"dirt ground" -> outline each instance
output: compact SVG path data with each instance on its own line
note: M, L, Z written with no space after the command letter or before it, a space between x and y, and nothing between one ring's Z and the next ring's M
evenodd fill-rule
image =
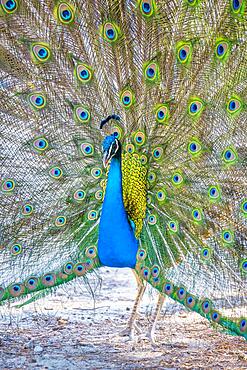
M59 289L56 294L42 299L20 309L3 307L0 311L0 369L47 369L51 370L100 369L210 369L239 369L247 369L247 342L241 338L234 337L218 332L211 328L208 322L198 315L189 312L179 305L167 300L162 310L160 319L157 325L156 336L157 345L155 347L145 340L131 342L118 335L124 328L130 314L135 297L136 289L135 279L129 269L103 269L101 275L103 283L94 300L84 285L75 284L66 289ZM141 307L139 321L139 326L145 333L151 321L151 315L154 310L157 297L153 291L146 291Z

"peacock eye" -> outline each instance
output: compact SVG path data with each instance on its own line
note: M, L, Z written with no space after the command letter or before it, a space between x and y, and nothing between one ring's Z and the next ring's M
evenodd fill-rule
M178 224L178 222L174 220L170 221L169 221L167 225L169 231L173 233L177 233L179 229Z
M174 289L173 284L171 283L165 283L163 290L165 294L167 294L169 296L171 295Z
M246 199L242 202L241 206L241 210L244 216L247 216L247 199Z
M63 172L61 168L54 166L56 167L52 167L49 171L49 175L53 178L55 179L59 179L63 176Z
M185 64L189 62L191 60L192 46L192 45L187 43L181 42L180 41L177 45L176 50L177 48L177 59L181 64Z
M214 311L211 313L211 317L214 322L219 322L221 317L220 318L220 314L218 312Z
M137 144L139 146L143 145L145 142L146 138L145 133L141 131L137 131L134 135L134 140L135 144Z
M70 275L73 273L73 269L74 265L72 262L69 262L64 265L64 269L63 269L65 274Z
M22 253L23 247L22 249L22 245L18 244L15 244L11 246L10 251L13 256L20 255L18 254Z
M155 110L155 114L156 122L161 123L169 124L168 123L168 122L170 115L168 106L165 104L164 104L157 106L157 108Z
M146 82L148 82L153 83L158 81L159 75L159 67L157 63L152 62L148 62L144 64L144 69L143 67L144 73L144 78Z
M30 94L29 97L29 101L31 105L31 106L37 110L43 109L46 105L46 99L44 95L39 93L34 93L36 94Z
M81 146L81 152L86 156L90 156L94 154L94 150L93 146L89 143L82 143Z
M159 189L156 193L156 197L159 202L162 203L167 199L167 193L165 189Z
M29 204L26 204L22 206L22 215L27 216L31 215L33 212L33 206Z
M186 290L183 288L179 288L177 291L177 295L180 300L183 300L185 298L186 294Z
M89 211L87 216L88 220L92 221L97 219L98 215L98 212L94 210L90 210L92 211Z
M118 31L116 27L113 23L107 22L104 26L104 37L107 41L112 42L113 42L117 41L118 37L119 36Z
M209 198L213 201L216 201L220 199L221 197L221 192L219 187L217 186L210 186L209 190L208 191Z
M247 259L245 259L241 261L240 267L242 272L247 273Z
M127 144L125 148L126 152L130 153L134 153L135 149L134 145L132 144Z
M179 186L183 184L184 183L184 179L182 175L183 174L179 172L175 172L172 176L172 182L174 186Z
M120 101L123 107L127 109L131 107L134 104L135 100L133 92L129 89L127 89L123 91L122 92L120 95Z
M53 286L55 284L56 280L56 275L52 273L48 274L50 273L46 274L42 277L42 281L41 279L43 285L46 286Z
M11 179L6 179L8 180L3 181L2 186L2 191L5 192L12 192L14 190L15 186L15 181Z
M227 109L228 113L232 116L234 116L234 114L240 112L242 109L242 103L240 99L233 97L227 102Z
M247 319L243 318L241 319L240 319L239 323L239 327L241 332L246 332L247 330Z
M90 113L86 108L79 106L77 106L74 111L75 117L74 117L78 123L88 123L90 121L91 117Z
M238 158L237 152L234 149L230 147L226 148L223 152L222 157L224 162L228 164L235 164Z
M75 13L74 8L70 5L66 3L62 3L58 6L57 11L57 15L60 22L65 25L70 24L74 21Z
M11 14L15 12L17 10L18 6L18 1L14 0L2 0L0 3L0 7L1 5L3 9L6 14Z
M67 221L65 216L58 216L55 220L55 226L60 227L66 226L65 225Z
M206 314L210 312L211 308L211 302L208 301L208 300L204 300L206 301L203 301L201 305L202 311Z
M43 152L44 151L48 148L48 141L44 138L37 138L39 139L35 139L33 143L34 148L39 152Z
M244 12L244 8L245 4L243 1L244 0L231 0L231 9L234 14L236 14L236 15Z
M201 154L202 150L202 146L200 142L198 140L194 139L190 142L189 141L188 147L188 151L192 156L193 157L197 157Z
M215 54L217 59L223 61L224 61L228 58L230 51L230 44L227 39L225 39L219 38L221 39L217 39L215 46Z
M46 62L50 59L51 55L51 52L48 46L49 45L35 43L33 44L32 45L32 51L33 61L37 63L42 63Z
M157 147L153 149L152 154L154 159L156 160L160 160L162 158L163 154L163 148L159 147Z
M147 18L151 17L154 13L156 5L155 4L154 0L141 0L140 3L139 7L141 12L143 16Z
M102 174L102 172L101 168L97 167L96 168L92 168L91 171L91 175L96 179L97 179L101 178Z
M204 262L206 262L210 260L212 255L212 250L210 248L206 247L202 249L201 248L200 254L203 261Z
M95 246L91 246L86 249L85 254L88 258L95 258L97 254L97 251Z
M148 223L151 225L155 225L157 221L156 216L153 214L152 214L148 216Z
M194 221L198 222L202 221L203 217L203 214L201 210L197 208L195 209L193 209L192 212L192 217Z
M224 243L225 244L229 244L227 245L234 243L234 233L232 231L228 230L224 230L222 233L222 239Z
M75 68L74 73L76 77L80 83L86 84L91 81L93 76L93 72L92 68L85 64L81 63L79 63Z
M85 200L84 199L86 194L85 193L83 190L79 189L80 190L76 190L73 195L74 200L79 201Z

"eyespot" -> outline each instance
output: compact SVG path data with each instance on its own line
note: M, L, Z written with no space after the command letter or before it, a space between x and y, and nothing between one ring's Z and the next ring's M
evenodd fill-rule
M195 297L191 295L187 295L186 298L186 306L190 308L190 309L194 308L194 307L196 303Z
M79 123L89 123L91 119L91 115L89 111L85 108L81 106L77 106L75 109L75 120Z
M141 270L143 278L146 280L148 280L150 276L150 271L148 267L143 267Z
M76 201L80 201L79 202L83 200L84 200L86 193L81 189L79 189L75 191L73 195L73 199Z
M30 204L24 204L22 207L21 212L23 216L30 216L33 212L33 206Z
M246 318L242 318L241 320L240 318L239 324L239 328L241 332L246 332L247 330L247 320Z
M92 156L94 153L94 147L89 143L82 143L80 149L81 147L81 152L86 156Z
M244 12L245 2L244 4L243 0L231 0L231 9L234 15L243 14Z
M115 43L119 38L120 34L120 30L118 26L115 24L111 22L107 22L103 25L102 34L103 38L107 41L111 43Z
M145 250L143 249L142 249L138 251L137 255L137 259L140 260L144 260L146 258L146 254L147 255Z
M224 244L228 244L229 245L234 243L234 233L232 231L228 230L223 230L222 235L222 239Z
M30 291L34 291L37 288L38 284L38 278L34 276L32 276L28 278L25 283L26 288Z
M156 82L158 81L159 75L159 67L157 63L151 62L144 64L144 78L146 82L152 82L150 83Z
M51 52L47 44L41 43L33 43L32 46L32 53L33 61L36 63L43 63L47 62L50 58L51 56Z
M153 277L157 277L159 275L160 271L159 266L156 266L156 265L152 267L151 273Z
M103 196L103 191L101 190L99 190L95 192L95 199L98 200L102 200Z
M15 256L21 254L23 249L22 247L23 246L19 244L15 244L11 246L10 251L13 256Z
M202 0L187 0L188 5L190 5L192 7L198 5L198 3Z
M203 301L201 305L202 311L206 314L208 314L211 310L211 302L207 300L206 300L204 301Z
M168 105L164 104L157 106L155 110L155 114L156 122L161 123L169 124L168 123L168 121L170 117L169 109Z
M61 3L57 8L57 15L58 19L62 24L66 25L71 24L74 20L75 16L75 12L73 7L70 5L66 3Z
M156 196L157 200L161 203L165 203L163 202L166 201L167 197L167 193L165 189L163 188L161 189L160 189L156 192Z
M179 300L184 300L184 299L186 295L186 290L184 288L180 287L181 288L178 288L177 292L177 296Z
M8 180L4 180L2 184L2 191L5 192L12 192L14 189L16 184L14 180L10 179L6 179Z
M101 168L97 167L91 169L91 174L93 177L93 178L97 179L101 178L102 174L102 172Z
M197 98L193 99L192 99L189 104L189 115L192 117L199 117L201 114L204 108L204 106L203 101Z
M202 146L200 142L198 140L194 139L190 141L188 145L188 150L189 154L190 154L194 157L195 157L199 156L202 152Z
M92 247L88 247L86 250L85 255L89 258L95 258L97 254L97 251L95 246L90 246Z
M160 160L162 158L163 154L163 148L159 147L157 147L153 149L152 154L153 158L156 160Z
M234 116L235 113L239 113L242 109L242 101L240 99L233 97L227 102L227 111L230 115Z
M114 126L111 131L112 136L113 134L119 141L122 137L122 128L118 126Z
M45 108L46 104L46 98L43 94L39 93L29 94L29 101L32 107L38 110Z
M148 216L148 223L151 225L155 225L157 221L156 216L153 214L152 214Z
M22 294L24 293L25 289L24 285L17 283L14 284L9 287L9 292L12 297L18 297Z
M211 314L211 318L214 322L218 323L220 321L221 317L219 313L215 311L214 310Z
M6 14L12 14L17 10L19 5L18 1L14 0L1 0L0 3L0 5Z
M247 259L244 259L241 261L240 268L243 273L247 273Z
M143 155L140 156L140 160L143 166L144 165L146 164L148 160L147 156L143 154Z
M57 166L53 167L49 170L49 174L52 178L56 179L60 179L63 175L63 172L61 168L59 167L55 167Z
M177 45L177 60L182 64L187 64L191 59L192 49L192 45L187 43L179 42Z
M0 288L0 299L1 301L5 293L5 289L1 287Z
M74 270L73 270L76 275L79 276L83 276L87 271L87 267L85 263L80 262L78 263L74 266Z
M125 89L120 95L120 101L123 107L127 109L131 107L135 102L135 98L133 92L129 89Z
M88 65L84 64L77 64L76 68L75 66L75 72L74 70L75 75L79 82L85 84L91 81L93 76L93 71Z
M168 228L169 231L173 233L177 233L179 230L179 226L177 221L173 220L171 222L170 220L167 224Z
M67 221L65 216L58 216L55 220L55 226L57 227L61 227L65 226L65 225Z
M45 274L42 278L41 281L44 286L49 287L54 286L56 281L56 275L53 273L47 273L49 274Z
M69 275L73 274L73 272L74 264L72 262L68 262L64 265L64 269L63 269L65 274Z
M196 208L192 210L192 217L195 222L201 222L203 219L203 213L201 209L197 208Z
M228 57L229 53L229 45L227 41L225 40L219 40L216 44L215 48L215 52L216 56L219 60L224 60Z
M98 212L94 210L90 210L92 211L89 211L87 216L88 220L92 221L97 219L98 215Z
M49 144L48 146L48 141L43 137L35 139L33 143L33 147L39 152L41 152L45 151L48 148Z
M247 199L246 199L242 202L241 206L241 210L244 216L247 216Z
M153 172L149 172L148 175L148 180L152 185L156 180L156 174Z
M238 155L236 151L231 147L227 147L224 151L222 155L222 158L225 163L230 164L235 164L238 158Z
M149 18L154 15L155 9L156 9L156 5L154 1L155 0L141 0L139 6L139 8L141 12L144 17Z
M132 144L127 144L125 147L126 152L130 153L134 153L135 149L134 145Z
M212 253L212 250L210 248L206 247L202 249L201 252L201 256L204 262L205 261L209 261L211 257Z
M210 200L215 201L220 200L221 196L221 191L219 187L220 186L210 186L210 189L209 187L208 193Z
M146 139L144 132L140 131L137 131L134 136L134 141L136 145L140 146L144 144Z
M169 296L173 293L174 288L172 283L168 282L167 281L164 285L163 291L165 291L163 292Z
M172 176L172 181L173 185L177 187L180 186L184 183L184 179L182 174L179 172L175 172Z

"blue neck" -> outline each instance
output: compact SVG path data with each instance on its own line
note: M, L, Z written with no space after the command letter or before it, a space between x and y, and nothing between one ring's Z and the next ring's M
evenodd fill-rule
M113 157L111 161L108 177L106 191L102 209L99 230L98 253L100 261L104 265L112 267L129 267L134 268L136 263L136 255L138 247L138 242L129 223L127 214L124 207L122 189L121 158L117 158Z

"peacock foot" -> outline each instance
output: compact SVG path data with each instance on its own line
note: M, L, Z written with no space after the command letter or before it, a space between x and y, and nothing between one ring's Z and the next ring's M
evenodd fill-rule
M139 334L141 333L141 329L139 328L137 324L133 323L135 324L130 325L132 324L127 325L127 327L118 334L119 336L123 337L127 337L127 339L125 340L132 341L137 341L137 340L139 336L137 335L136 337L136 333Z

